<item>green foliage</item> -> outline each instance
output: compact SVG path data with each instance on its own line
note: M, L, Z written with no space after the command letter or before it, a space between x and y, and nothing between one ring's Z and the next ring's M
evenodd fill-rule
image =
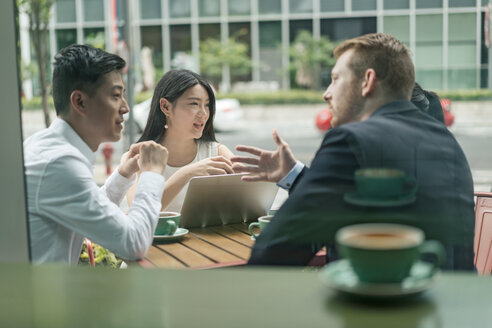
M85 38L84 42L88 45L104 50L105 50L105 36L104 32L96 32L98 33L93 32L93 33L88 34Z
M460 101L464 101L487 100L492 100L492 90L484 89L472 89L470 90L455 90L437 91L436 93L442 98L447 98L451 100Z
M51 15L51 8L55 0L18 0L21 9L27 14L33 18L32 23L36 24L45 25L47 26L49 23Z
M96 266L109 266L113 268L119 268L122 262L121 258L116 257L115 254L97 244L93 243L92 242L92 246L94 254L94 259ZM79 260L79 264L89 265L89 258L86 244L84 242Z
M298 86L305 86L303 87L318 89L320 82L320 74L321 70L330 68L334 65L336 61L333 56L333 51L337 44L329 40L329 38L323 36L318 39L314 38L311 33L305 30L301 30L297 35L295 40L290 47L289 54L291 58L290 70L295 72L295 81Z
M228 64L232 73L235 75L244 75L249 73L252 67L252 63L249 54L249 45L238 41L237 40L242 32L238 34L232 37L224 44L219 40L211 38L205 40L200 43L200 70L202 75L209 78L220 78L222 74L222 68L224 64Z

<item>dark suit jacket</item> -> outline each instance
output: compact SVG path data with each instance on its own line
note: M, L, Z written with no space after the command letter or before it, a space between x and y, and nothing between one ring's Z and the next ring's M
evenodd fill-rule
M473 248L474 208L472 176L465 155L453 136L444 125L421 111L408 101L396 101L379 108L370 118L362 122L350 123L332 129L327 132L309 169L304 169L291 190L290 196L258 239L253 249L249 263L261 265L306 265L321 245L333 246L335 232L345 225L368 222L387 222L408 224L422 228L428 239L437 239L445 245L448 254L445 269L473 269ZM348 204L343 200L343 193L354 190L354 170L367 167L386 167L397 168L416 178L418 182L417 200L410 205L388 208L361 207Z

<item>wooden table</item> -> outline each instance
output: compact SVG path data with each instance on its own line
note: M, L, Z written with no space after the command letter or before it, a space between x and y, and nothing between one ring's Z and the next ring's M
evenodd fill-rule
M251 248L254 243L248 230L248 223L232 225L190 229L190 233L178 240L170 243L154 242L147 254L144 261L138 262L142 266L147 267L170 268L190 268L197 269L244 264L250 256Z
M322 284L316 271L284 268L256 268L242 267L233 269L201 270L148 270L136 267L123 270L104 268L22 265L0 263L0 327L106 327L168 327L205 328L298 327L346 328L351 327L405 328L428 327L462 328L467 327L490 327L492 322L492 285L490 277L479 277L471 273L442 273L437 276L431 289L419 298L406 302L393 302L382 304L364 303L342 298Z

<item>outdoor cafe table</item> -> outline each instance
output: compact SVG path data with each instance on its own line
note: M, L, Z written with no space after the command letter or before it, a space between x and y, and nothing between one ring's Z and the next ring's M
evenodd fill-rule
M204 228L192 228L188 234L179 239L169 242L162 242L155 240L153 244L145 256L145 260L138 263L142 266L147 267L170 268L190 268L194 269L242 264L250 257L251 249L254 243L248 230L248 224L243 224L235 224L223 226L216 226Z
M137 267L120 270L98 267L37 266L26 264L2 264L0 266L0 327L213 327L432 327L490 327L492 322L492 283L490 277L481 278L471 273L442 273L436 276L432 288L420 297L406 302L394 302L378 304L362 303L339 297L321 282L316 271L303 269L273 268L226 268L211 270L144 269Z

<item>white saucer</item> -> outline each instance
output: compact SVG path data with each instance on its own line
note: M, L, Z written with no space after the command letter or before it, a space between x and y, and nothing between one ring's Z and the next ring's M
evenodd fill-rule
M184 236L185 235L189 233L189 230L184 228L177 228L176 232L172 235L155 235L153 236L154 240L166 240L166 241L170 240L174 240Z
M335 261L330 263L323 268L319 274L320 280L326 285L337 292L348 295L369 298L376 298L380 299L391 298L399 298L417 295L431 287L433 281L432 277L421 278L427 275L433 269L433 265L423 262L418 262L412 267L410 275L400 283L364 283L360 282L346 259Z
M416 199L416 197L414 193L409 194L405 194L399 197L383 199L379 199L369 198L365 196L360 195L356 190L352 192L348 192L344 194L344 200L348 203L355 205L375 207L387 207L400 206L409 204L413 203Z

